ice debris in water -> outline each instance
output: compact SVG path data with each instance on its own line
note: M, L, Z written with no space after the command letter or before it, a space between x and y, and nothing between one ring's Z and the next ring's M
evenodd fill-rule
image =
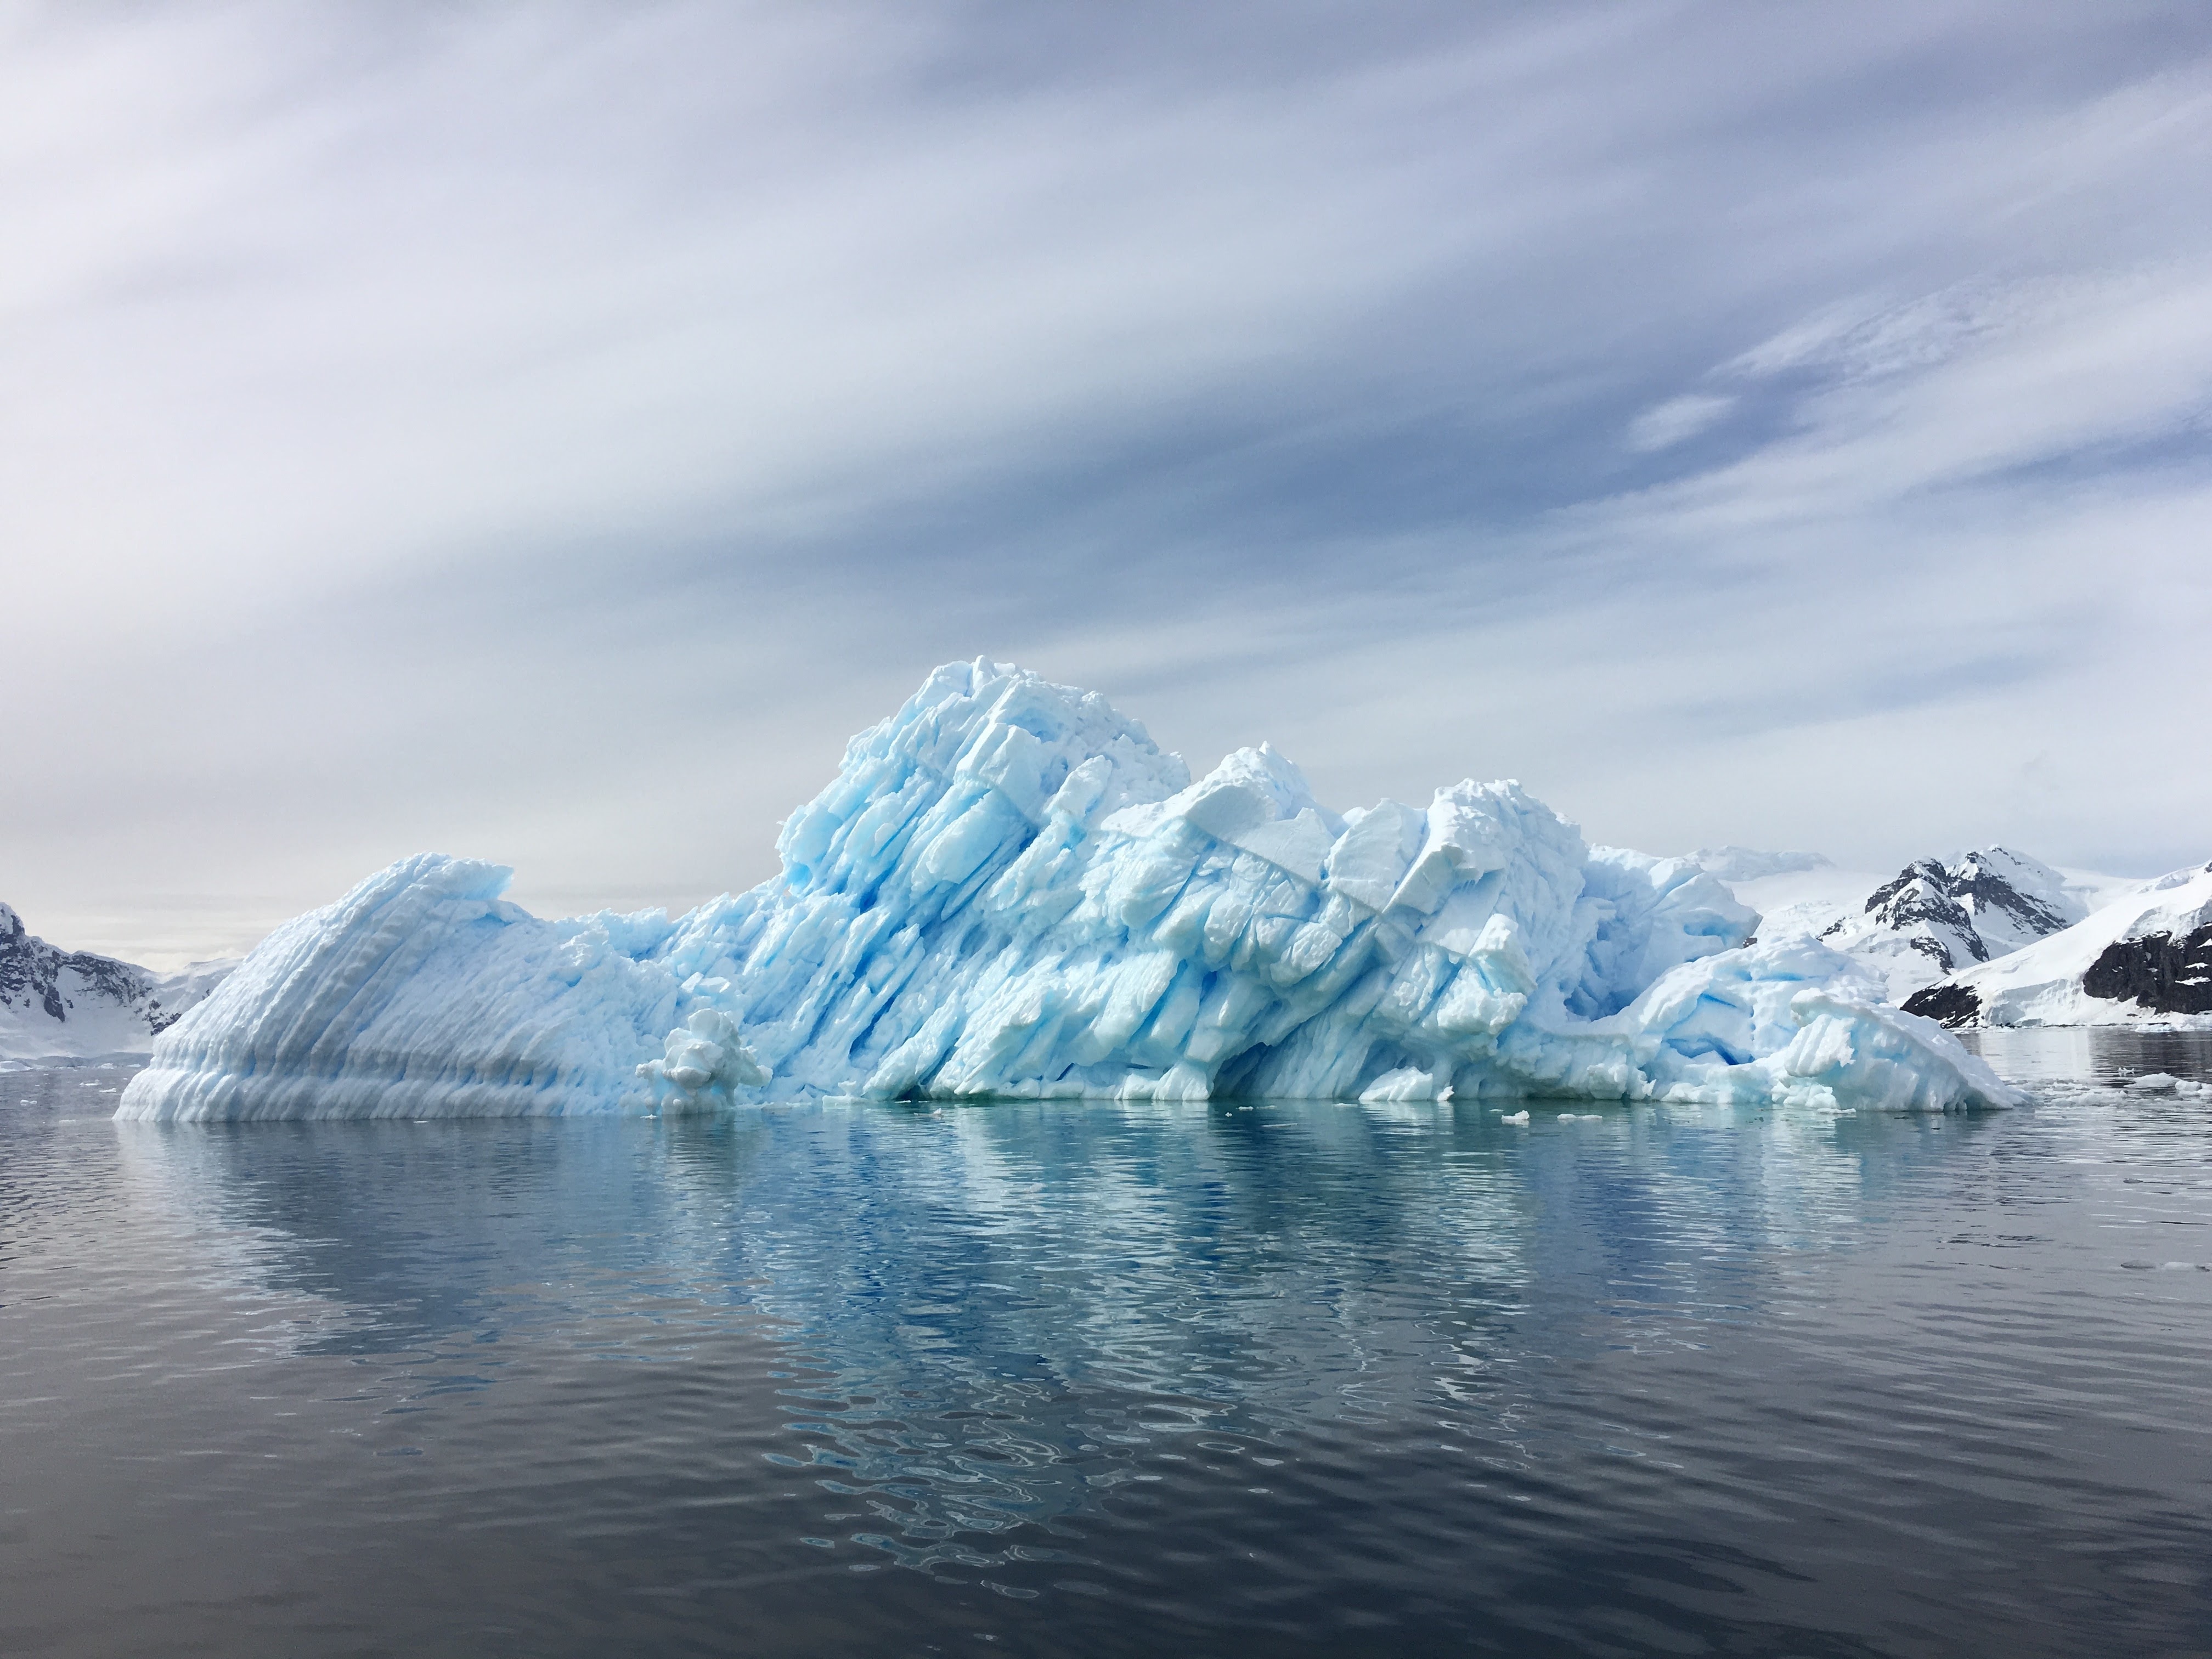
M1408 1066L1386 1073L1362 1089L1358 1097L1362 1103L1419 1101L1448 1102L1454 1093L1447 1072L1442 1079L1418 1067Z
M1340 816L1318 803L1296 766L1267 746L1237 750L1200 780L1102 698L982 660L939 669L893 717L851 741L836 778L783 826L779 876L671 921L659 912L540 921L501 897L508 871L424 854L374 875L336 904L279 927L212 996L165 1032L119 1109L125 1117L201 1118L654 1111L811 1096L1199 1099L1239 1093L1396 1102L1522 1096L1744 1104L1858 1103L1934 1110L2018 1098L1938 1025L1884 1005L1881 988L1845 957L1808 939L1747 944L1759 920L1697 863L1587 845L1577 829L1513 782L1453 784L1423 807L1389 801Z
M2161 1073L2152 1073L2126 1079L2124 1086L2130 1092L2148 1094L2157 1093L2171 1093L2184 1097L2191 1097L2212 1091L2212 1088L2203 1083Z

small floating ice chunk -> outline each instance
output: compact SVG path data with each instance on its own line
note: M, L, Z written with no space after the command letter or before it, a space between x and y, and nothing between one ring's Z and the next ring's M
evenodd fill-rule
M1530 1114L1526 1109L1515 1113L1501 1115L1501 1123L1513 1125L1527 1125L1530 1120Z
M1439 1078L1417 1067L1408 1066L1387 1072L1362 1091L1358 1097L1362 1104L1407 1102L1449 1102L1454 1095L1448 1072Z
M2126 1086L2131 1092L2151 1093L2175 1091L2181 1079L2160 1072L2139 1076L2128 1081Z

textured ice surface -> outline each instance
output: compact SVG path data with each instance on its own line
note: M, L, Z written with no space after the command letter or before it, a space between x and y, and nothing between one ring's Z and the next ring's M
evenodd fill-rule
M122 1115L191 1118L488 1115L604 1110L634 1095L644 1110L682 1085L636 1073L640 1065L666 1057L674 1030L707 1002L653 954L673 931L660 914L543 921L499 897L511 872L483 863L424 854L379 872L337 903L278 927L210 998L156 1039L152 1065L127 1090Z
M1316 800L1296 766L1267 747L1236 751L1200 781L1101 698L982 661L940 668L892 719L852 740L837 778L784 825L780 877L669 921L659 913L542 921L501 899L505 870L427 854L380 872L336 905L280 928L215 995L166 1035L124 1101L125 1116L228 1117L677 1109L768 1095L1194 1098L1231 1092L1389 1100L1530 1094L1725 1103L1868 1101L1931 1109L2009 1101L2013 1094L1937 1025L1881 1006L1881 987L1846 957L1808 939L1744 946L1758 920L1697 863L1586 845L1576 828L1511 782L1454 784L1422 807L1387 801L1339 817Z

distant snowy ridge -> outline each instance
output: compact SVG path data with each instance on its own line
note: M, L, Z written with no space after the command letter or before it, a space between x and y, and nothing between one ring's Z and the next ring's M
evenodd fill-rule
M1954 1027L2053 1025L2131 1025L2212 1030L2212 865L2183 870L2136 886L2129 894L2065 929L1986 963L1964 969L1913 994L1905 1007Z
M1948 861L1930 858L1917 861L1870 894L1861 915L1834 922L1821 936L1827 942L1880 968L1894 995L1901 997L1949 972L2008 953L2082 920L2088 909L2059 872L2033 859L1994 845Z
M1702 848L1688 855L1691 860L1723 882L1732 884L1776 876L1832 868L1832 861L1820 854L1807 852L1771 852L1728 845L1717 848Z
M2062 871L2002 847L1992 846L1966 854L1917 860L1888 878L1838 869L1816 854L1767 854L1733 847L1691 855L1728 882L1738 899L1761 910L1761 939L1814 936L1863 963L1885 982L1891 1000L1899 1001L1956 969L1998 957L2080 921L2103 903L2131 893L2142 884L2090 872Z
M119 1115L194 1118L668 1110L798 1096L1200 1099L1228 1092L1388 1100L1554 1094L1595 1099L1949 1108L2018 1098L1938 1025L1881 1005L1881 986L1847 957L1809 939L1745 944L1758 918L1695 862L1597 847L1513 782L1454 784L1422 808L1388 802L1339 817L1317 803L1297 768L1267 746L1236 751L1201 780L1101 698L982 660L939 669L893 717L851 741L837 778L784 825L780 876L671 921L658 912L540 921L501 898L503 868L426 854L374 875L337 904L280 927L210 1000L162 1036Z
M156 1035L208 994L233 964L204 962L178 975L162 975L140 967L91 953L65 951L30 933L13 907L0 902L0 1061L94 1058L148 1053Z

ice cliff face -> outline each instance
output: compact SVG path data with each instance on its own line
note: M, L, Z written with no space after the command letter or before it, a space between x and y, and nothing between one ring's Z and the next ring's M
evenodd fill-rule
M1194 1098L1229 1092L1379 1099L1543 1092L1598 1098L1761 1102L1865 1100L1923 1108L2004 1102L2011 1093L1936 1026L1880 1006L1881 988L1844 957L1808 939L1743 948L1757 919L1696 863L1586 846L1577 830L1513 783L1455 784L1422 808L1388 802L1340 817L1317 803L1297 768L1267 747L1237 751L1200 781L1101 698L981 661L939 669L894 717L851 742L837 778L784 826L780 877L669 922L657 913L542 922L499 899L504 870L429 855L404 862L272 936L216 996L162 1038L121 1114L156 1118L676 1109L770 1095Z
M1914 994L1905 1008L1954 1027L2130 1024L2212 1029L2212 866L2188 868L2148 882L2074 925L1983 965L1967 967Z
M26 1060L147 1053L155 1036L205 995L228 967L222 963L199 964L191 973L165 976L137 966L87 952L67 952L29 933L17 912L0 902L0 1060Z

